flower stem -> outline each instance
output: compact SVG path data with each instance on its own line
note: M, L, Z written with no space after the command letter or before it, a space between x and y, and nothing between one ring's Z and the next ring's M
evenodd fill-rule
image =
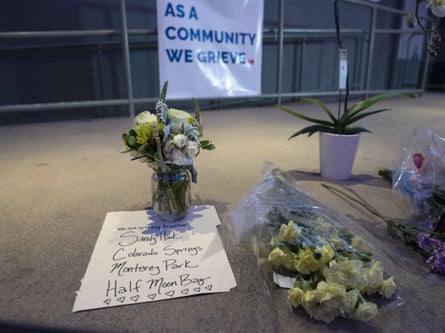
M386 218L378 212L363 202L345 192L338 189L330 185L325 184L321 184L322 186L323 187L327 189L335 192L358 204L375 216L381 219L386 222L391 220L387 218Z
M331 191L335 192L352 201L358 204L369 212L373 215L379 218L386 223L387 227L387 231L389 235L395 239L403 238L405 240L405 244L417 250L418 250L418 246L417 242L416 237L419 232L427 233L432 237L438 239L445 239L445 233L438 233L431 230L426 229L415 226L409 226L401 224L396 223L391 219L384 216L374 209L362 201L343 191L330 185L324 184L320 184L325 188ZM401 235L397 233L401 233Z

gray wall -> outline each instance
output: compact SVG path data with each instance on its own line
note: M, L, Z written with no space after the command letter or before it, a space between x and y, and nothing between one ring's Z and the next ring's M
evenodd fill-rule
M0 105L53 102L64 101L126 98L124 67L119 36L109 37L41 39L0 39ZM119 0L1 0L0 5L0 32L64 30L84 30L105 29L120 30ZM412 52L405 52L407 58L401 59L397 55L399 46L397 34L381 34L376 38L372 64L374 69L366 87L366 63L370 42L365 33L350 33L344 32L343 42L348 51L352 90L402 89L406 87L420 87L419 70L424 57L412 60ZM284 33L282 92L336 92L337 78L337 48L334 34L301 34ZM156 97L159 92L156 35L130 35L130 40L133 92L135 98ZM284 0L284 29L334 29L333 0ZM126 0L128 29L156 29L156 0ZM262 93L276 93L277 57L277 40L265 32L263 55ZM340 2L341 29L345 31L349 29L369 30L371 22L371 11L363 6ZM264 29L277 29L279 22L279 0L264 0L265 10ZM377 17L377 28L400 28L400 17L396 15L379 13ZM380 3L396 9L404 1L386 0ZM103 114L123 108L101 108ZM409 76L405 74L407 61L410 66ZM141 104L138 109L146 107Z

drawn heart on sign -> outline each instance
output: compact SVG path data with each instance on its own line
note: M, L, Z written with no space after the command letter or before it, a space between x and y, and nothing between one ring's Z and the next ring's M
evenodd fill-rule
M201 290L201 288L199 287L197 287L192 290L195 292L200 292Z
M135 302L137 302L139 299L139 295L135 295L129 298L131 299L131 300Z
M123 296L119 297L115 300L121 303L123 303L125 301L125 297Z
M206 290L211 291L212 289L212 285L207 285L205 288Z
M254 59L248 59L248 63L251 65L255 64L254 63Z
M110 305L111 301L111 299L106 299L104 302L105 304Z
M165 295L170 297L174 296L175 292L176 291L172 290L167 292L166 291Z
M152 294L147 295L147 298L151 300L154 300L156 298L156 294L154 293Z
M181 292L182 294L187 295L189 293L189 289L187 287L185 290L184 288Z

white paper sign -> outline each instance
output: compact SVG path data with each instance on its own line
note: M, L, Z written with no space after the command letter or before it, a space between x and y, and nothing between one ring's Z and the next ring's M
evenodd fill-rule
M220 221L213 206L194 206L183 220L175 222L164 222L158 219L152 211L108 212L87 269L74 303L73 312L90 309L169 299L200 294L226 292L235 287L236 283L225 252L216 228Z
M168 79L169 85L168 97L172 99L178 98L225 97L257 95L261 93L262 39L263 7L263 0L235 0L213 1L185 0L157 0L158 38L158 47L160 82L160 87Z

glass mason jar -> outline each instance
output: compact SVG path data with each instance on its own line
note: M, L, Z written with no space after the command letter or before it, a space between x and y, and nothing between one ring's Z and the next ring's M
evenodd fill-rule
M191 203L190 186L190 177L189 172L185 169L180 169L178 170L168 170L165 172L154 172L152 176L151 185L153 210L163 221L175 221L185 217L189 208Z

